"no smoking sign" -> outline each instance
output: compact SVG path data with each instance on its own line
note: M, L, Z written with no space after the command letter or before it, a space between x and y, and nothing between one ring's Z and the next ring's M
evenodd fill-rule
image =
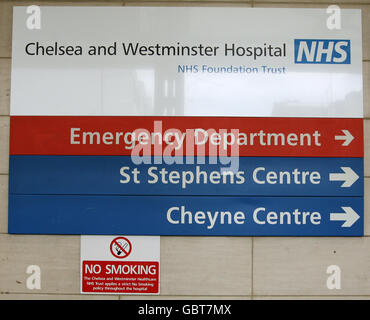
M159 294L160 288L160 237L150 236L122 236L116 235L106 236L103 235L99 236L81 236L81 293L108 294L138 294L142 295L149 294Z
M129 256L132 250L132 245L130 241L127 238L123 237L116 237L111 241L110 246L110 250L113 256L117 258L121 259L125 258Z

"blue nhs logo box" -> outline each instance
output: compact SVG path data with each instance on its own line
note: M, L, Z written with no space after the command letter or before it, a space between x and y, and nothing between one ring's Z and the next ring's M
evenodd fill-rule
M351 64L350 49L350 40L324 39L294 39L294 51L295 63L300 64Z

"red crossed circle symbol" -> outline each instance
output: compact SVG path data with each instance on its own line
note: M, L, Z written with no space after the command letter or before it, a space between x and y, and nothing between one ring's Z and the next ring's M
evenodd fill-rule
M132 245L130 241L127 238L123 237L115 237L117 238L113 239L110 245L110 250L113 256L120 259L126 258L131 253L132 249Z

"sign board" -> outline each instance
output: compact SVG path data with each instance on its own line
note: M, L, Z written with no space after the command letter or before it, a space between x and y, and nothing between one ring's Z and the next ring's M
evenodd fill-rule
M363 236L363 199L364 193L363 162L362 47L360 10L341 9L342 29L327 28L328 15L325 9L190 8L102 7L41 7L43 21L41 30L29 30L25 27L26 7L16 7L14 11L9 174L9 233L165 235L306 236Z
M325 9L216 8L110 7L42 7L42 28L38 30L28 30L25 23L28 16L25 7L15 7L13 20L11 110L11 115L119 116L195 116L363 118L362 81L362 60L361 11L357 9L341 9L341 28L332 30L327 27L328 14Z
M142 295L149 294L159 294L160 290L160 237L114 236L81 236L81 293L98 294L138 294Z

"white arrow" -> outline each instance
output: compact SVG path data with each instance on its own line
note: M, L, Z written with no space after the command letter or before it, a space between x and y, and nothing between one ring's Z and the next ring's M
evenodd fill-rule
M342 227L350 227L361 217L350 207L342 207L342 209L346 212L344 213L330 213L330 221L345 221L342 225Z
M344 134L345 135L341 135L335 136L335 140L344 140L344 143L343 141L342 146L347 146L351 143L354 138L351 133L347 130L343 129L342 131Z
M330 173L329 176L329 180L332 181L344 181L341 187L349 187L360 178L359 177L350 167L341 167L341 168L344 173Z

